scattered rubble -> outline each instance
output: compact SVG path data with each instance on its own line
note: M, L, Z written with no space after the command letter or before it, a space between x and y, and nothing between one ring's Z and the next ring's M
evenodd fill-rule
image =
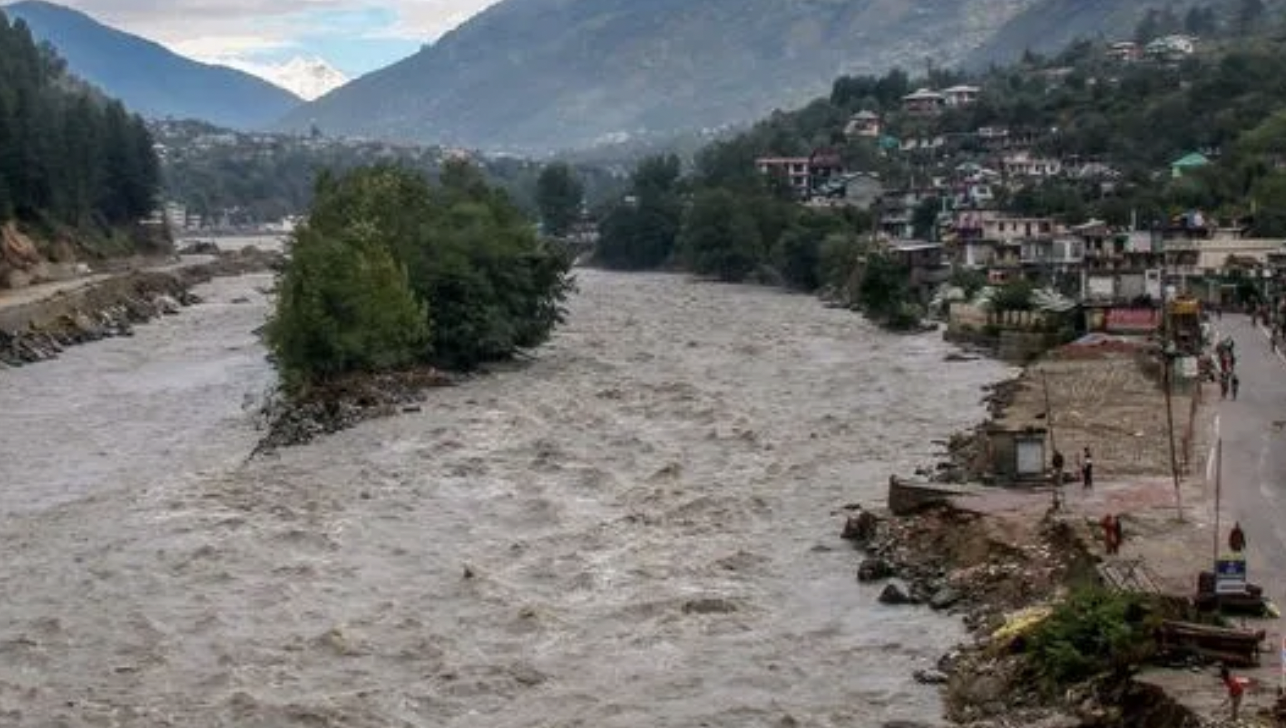
M132 335L134 326L165 315L176 315L183 308L200 302L200 298L190 292L190 288L218 276L228 276L273 269L281 264L281 254L251 248L220 254L216 260L201 264L164 270L143 270L124 273L67 294L55 294L45 301L28 304L37 311L28 327L12 331L0 330L0 363L10 366L21 366L55 358L68 347L112 337Z
M287 397L279 391L259 411L260 430L267 431L252 453L251 458L284 447L305 444L320 436L347 429L363 421L404 412L418 412L429 388L453 385L456 381L449 375L433 368L419 368L403 371L374 374L358 373L343 377L324 385L319 385L296 397Z

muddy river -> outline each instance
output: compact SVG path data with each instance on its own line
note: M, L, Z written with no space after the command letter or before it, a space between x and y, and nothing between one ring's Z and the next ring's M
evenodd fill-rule
M876 332L858 316L773 290L692 283L683 277L582 272L569 323L533 363L433 394L422 412L371 423L310 445L246 463L256 436L252 414L273 376L250 332L263 321L265 276L221 280L199 289L207 303L139 329L137 336L72 349L57 361L1 372L0 547L0 724L8 726L478 728L530 727L875 726L894 719L936 722L941 707L934 692L909 679L959 636L955 622L915 610L882 607L854 578L857 557L839 537L839 505L880 499L889 474L931 460L929 439L982 417L979 388L1007 371L991 362L943 363L948 347L935 336L898 337Z

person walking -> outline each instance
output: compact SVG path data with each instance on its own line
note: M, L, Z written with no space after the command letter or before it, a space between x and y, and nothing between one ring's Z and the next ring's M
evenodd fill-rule
M1239 387L1239 377L1233 372L1230 383L1231 385L1231 391L1232 399L1235 400L1237 399Z
M1081 467L1082 473L1083 490L1091 490L1093 486L1093 461L1090 448L1088 446L1084 448Z
M1231 720L1235 722L1239 719L1239 711L1244 693L1245 687L1241 679L1233 676L1225 663L1220 669L1220 678L1224 685L1227 691L1227 700L1230 706L1231 712Z
M1104 515L1100 522L1103 532L1104 547L1106 555L1113 555L1116 553L1115 542L1116 526L1114 516L1109 513Z

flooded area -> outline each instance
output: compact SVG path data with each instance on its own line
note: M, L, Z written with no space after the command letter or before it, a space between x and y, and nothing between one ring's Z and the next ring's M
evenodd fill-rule
M949 348L936 337L881 334L856 315L773 290L695 283L683 277L582 271L569 322L533 362L431 394L422 412L379 421L268 458L244 461L255 440L252 414L273 376L250 332L263 321L265 276L224 279L198 290L208 303L138 329L138 335L68 350L58 361L0 373L0 406L8 415L0 473L0 589L0 724L17 726L475 728L527 727L872 726L898 719L937 722L937 694L909 678L953 643L961 631L951 618L876 604L877 589L857 585L853 549L839 538L838 506L880 500L889 474L931 461L930 440L982 418L980 387L1010 370L988 361L943 363Z

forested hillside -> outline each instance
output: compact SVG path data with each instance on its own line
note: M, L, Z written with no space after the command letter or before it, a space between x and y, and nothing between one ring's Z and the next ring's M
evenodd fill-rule
M21 20L12 24L0 14L0 222L20 222L48 234L35 237L51 238L55 232L78 231L78 240L105 239L110 231L128 228L153 210L159 179L159 166L145 122L129 113L119 102L106 100L66 73L63 61L48 46L38 46Z
M1 8L12 19L23 19L37 40L51 43L75 75L122 102L133 111L148 118L195 118L235 128L258 128L271 123L302 102L297 96L253 75L223 66L201 63L175 53L153 41L103 25L85 13L41 0L27 0Z

